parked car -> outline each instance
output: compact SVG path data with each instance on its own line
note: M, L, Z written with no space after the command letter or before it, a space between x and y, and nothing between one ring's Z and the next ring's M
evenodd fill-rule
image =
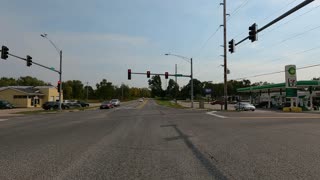
M64 100L63 103L66 107L71 108L79 108L83 106L76 100Z
M59 102L50 101L45 103L42 105L42 107L43 109L48 110L54 110L59 109ZM71 107L67 105L68 104L62 103L61 106L62 109L68 109Z
M140 97L139 102L143 102L144 100L145 99L141 98Z
M119 99L112 99L111 102L113 105L113 106L118 107L116 106L120 106L120 102Z
M100 109L110 109L114 107L112 103L110 102L112 101L107 101L103 102L100 106Z
M14 105L13 105L7 101L3 100L0 100L0 109L10 109L14 108Z
M89 103L82 101L76 101L77 103L81 105L81 107L89 107Z
M255 109L255 106L249 103L244 102L240 102L236 104L234 105L236 106L234 106L236 110L242 110L247 111L252 110L250 111L255 111L256 107Z

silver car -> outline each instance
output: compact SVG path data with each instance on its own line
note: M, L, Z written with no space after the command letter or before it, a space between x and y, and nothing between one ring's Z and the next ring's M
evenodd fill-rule
M255 111L256 107L255 109L255 106L249 103L243 102L239 102L237 103L236 103L234 107L235 107L236 110L242 110L247 111L252 110L250 111Z
M120 102L119 99L112 99L110 102L114 105L112 106L118 107L116 106L120 106Z

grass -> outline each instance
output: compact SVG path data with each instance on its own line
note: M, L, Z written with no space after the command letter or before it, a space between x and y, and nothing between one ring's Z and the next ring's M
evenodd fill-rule
M167 107L176 108L180 109L184 109L185 107L182 106L171 101L167 100L156 100L156 103L159 105Z

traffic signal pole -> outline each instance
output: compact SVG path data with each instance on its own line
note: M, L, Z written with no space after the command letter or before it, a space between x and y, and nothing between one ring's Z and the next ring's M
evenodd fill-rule
M59 110L62 110L62 50L60 50L60 65L59 78L60 84L61 82L59 89Z
M227 110L228 110L228 99L227 82L227 37L226 16L226 0L224 0L223 3L223 23L224 39L224 109Z
M256 33L258 33L266 29L272 25L283 19L291 14L305 6L314 1L315 0L306 0L296 6L290 10L286 12L280 16L264 26L259 29L257 29ZM247 37L246 37L240 41L235 44L235 46L236 46L240 44L250 38L249 37L248 35Z

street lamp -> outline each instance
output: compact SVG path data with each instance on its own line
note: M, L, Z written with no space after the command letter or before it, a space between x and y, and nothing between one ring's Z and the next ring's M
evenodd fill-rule
M191 108L195 107L194 106L193 104L194 98L194 94L193 90L194 92L193 83L193 60L192 58L188 58L183 56L169 53L165 54L167 56L175 56L180 58L190 63L191 67L191 76L190 74L191 82Z
M40 36L47 39L54 47L59 54L60 56L60 65L59 76L59 80L61 84L59 88L59 110L62 110L62 103L61 98L62 100L62 93L61 95L62 91L62 50L61 50L49 39L47 34L43 33L45 34L41 34Z

